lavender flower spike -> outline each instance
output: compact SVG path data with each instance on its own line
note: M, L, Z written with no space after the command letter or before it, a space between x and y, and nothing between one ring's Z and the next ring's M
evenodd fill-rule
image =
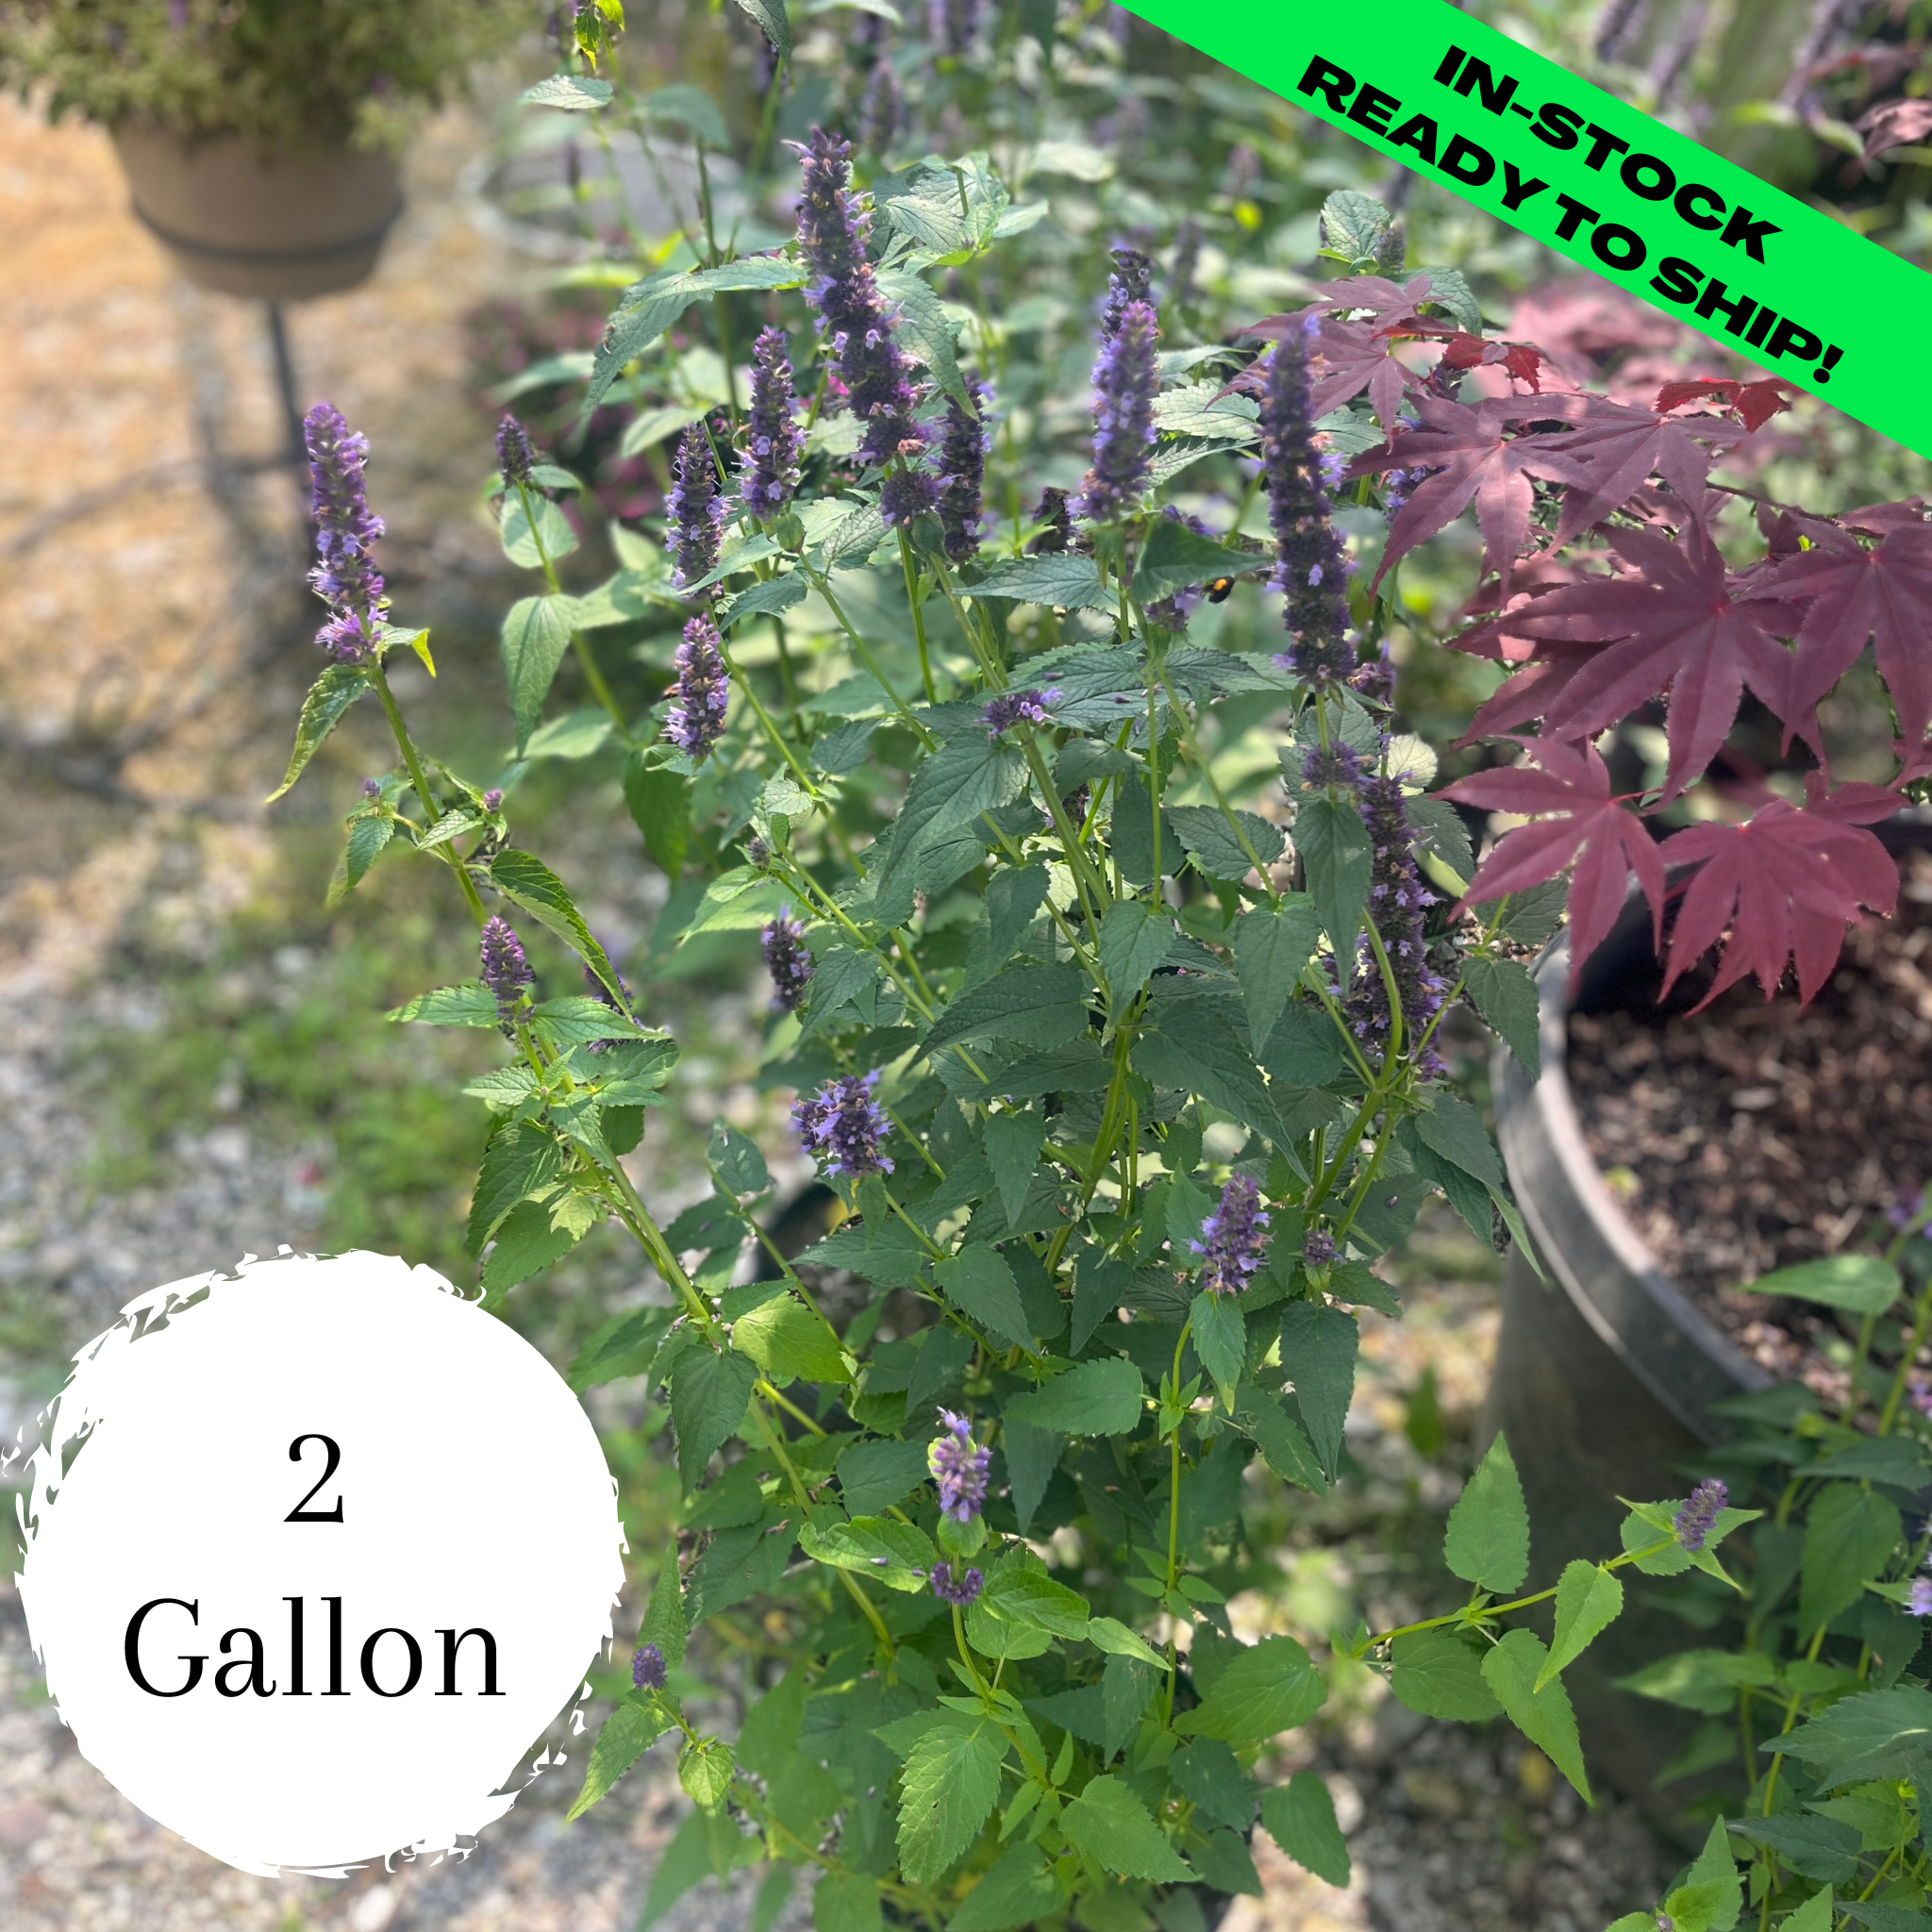
M503 918L494 915L486 922L480 932L481 978L496 999L499 1020L507 1020L535 977L516 933Z
M882 55L875 59L859 109L862 143L875 158L885 158L896 139L903 117L903 97L897 74L890 58Z
M382 613L388 608L383 579L374 566L372 544L384 534L384 521L369 512L364 483L364 464L368 451L367 438L350 431L344 418L327 403L318 403L305 418L304 435L310 469L318 561L308 578L317 594L328 604L332 616L317 634L317 642L341 663L368 662L380 649Z
M981 0L928 0L929 34L946 55L957 58L970 51L978 38L980 30Z
M793 418L793 375L784 331L774 326L762 330L755 341L747 443L750 461L742 491L745 507L758 520L779 517L797 488L803 437Z
M665 735L695 762L702 762L724 732L728 700L728 676L716 626L708 616L701 614L688 621L675 660L678 678L672 694L675 701L665 715Z
M1423 886L1411 847L1412 835L1399 777L1368 774L1357 781L1357 805L1372 841L1372 877L1368 914L1388 956L1400 1004L1405 1047L1425 1078L1441 1071L1441 1059L1431 1045L1416 1056L1413 1047L1441 1008L1444 984L1427 969L1424 914L1438 899ZM1346 1011L1357 1039L1386 1047L1391 1032L1388 991L1379 965L1364 939Z
M1250 1175L1235 1174L1226 1184L1218 1206L1202 1221L1202 1240L1189 1243L1193 1252L1204 1257L1201 1278L1204 1289L1215 1294L1238 1294L1245 1289L1265 1257L1268 1213L1259 1207L1259 1187Z
M972 408L963 407L956 398L948 397L940 462L938 512L945 555L954 564L968 561L977 553L983 505L983 480L988 434L985 423L986 389L980 382L968 377L966 385Z
M816 128L801 151L804 193L797 209L801 248L813 277L803 292L818 312L822 337L834 358L853 411L866 427L858 453L864 463L883 468L896 457L916 457L924 446L924 433L913 417L916 396L894 336L892 322L864 251L869 220L850 188L850 143Z
M872 1096L880 1076L876 1070L863 1076L844 1075L828 1082L816 1095L795 1102L791 1115L806 1151L824 1160L828 1174L850 1178L893 1172L893 1163L879 1149L891 1124Z
M1121 244L1109 250L1113 264L1101 318L1100 331L1103 342L1112 341L1117 334L1128 303L1149 302L1153 262L1143 251Z
M1322 1229L1312 1229L1304 1236L1303 1256L1305 1264L1310 1267L1327 1266L1333 1262L1338 1251L1336 1242L1331 1235Z
M1308 370L1308 342L1306 329L1279 342L1271 354L1259 423L1263 469L1279 563L1278 581L1286 593L1284 622L1294 640L1287 658L1295 674L1319 688L1346 677L1356 667L1348 630L1347 558L1331 524L1315 434Z
M803 941L803 927L791 918L788 908L764 928L761 939L763 957L774 982L773 1009L784 1012L795 1012L803 999L815 965Z
M531 484L534 454L527 433L514 414L505 413L495 432L500 473L507 490L514 490L520 485L527 487Z
M1153 306L1137 300L1124 306L1117 332L1104 344L1091 375L1097 405L1092 465L1084 480L1079 513L1096 522L1115 522L1136 507L1146 489L1156 435L1152 412L1158 381L1155 347L1158 333Z
M667 500L671 540L676 556L672 584L682 591L708 576L720 558L725 507L719 493L717 474L705 426L696 422L686 428L673 460L673 486Z
M1727 1486L1720 1479L1710 1478L1700 1482L1677 1513L1674 1527L1679 1544L1688 1552L1695 1553L1702 1550L1718 1514L1728 1503Z
M939 1418L943 1432L928 1448L928 1466L937 1485L941 1514L960 1524L970 1523L980 1514L986 1498L991 1449L974 1444L969 1418L941 1408Z
M633 1687L640 1690L661 1690L667 1680L667 1663L660 1646L652 1641L639 1644L632 1661Z
M951 1564L943 1560L934 1565L930 1579L934 1593L942 1601L961 1608L970 1607L978 1598L984 1583L983 1572L977 1567L970 1567L957 1576Z
M1921 1577L1913 1579L1905 1608L1909 1616L1919 1618L1932 1617L1932 1577Z

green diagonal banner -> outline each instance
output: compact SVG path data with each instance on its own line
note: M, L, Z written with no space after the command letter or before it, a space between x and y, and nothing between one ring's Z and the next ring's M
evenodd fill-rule
M1298 0L1124 0L1129 10L1745 357L1924 456L1932 457L1932 388L1899 371L1901 340L1924 339L1932 278L1917 267L1441 0L1357 0L1353 6L1316 6Z

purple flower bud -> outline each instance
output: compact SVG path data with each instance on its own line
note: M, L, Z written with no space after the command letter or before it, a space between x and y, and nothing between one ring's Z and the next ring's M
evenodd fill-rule
M1361 774L1358 757L1352 747L1338 741L1324 749L1318 745L1309 749L1305 755L1303 762L1303 783L1306 789L1317 790L1334 786L1353 791L1360 782Z
M1908 1615L1918 1618L1932 1616L1932 1577L1920 1577L1914 1579L1910 1587L1906 1607Z
M1105 340L1092 372L1096 414L1092 466L1084 479L1079 513L1100 523L1116 521L1137 507L1146 488L1156 439L1153 408L1158 381L1155 346L1158 334L1154 308L1146 302L1130 302L1124 308L1116 333Z
M505 413L497 427L496 441L500 473L506 488L510 490L530 484L533 460L533 451L528 436L514 414Z
M1338 1252L1336 1243L1332 1236L1321 1229L1312 1229L1305 1235L1303 1245L1303 1257L1306 1265L1312 1268L1326 1266L1333 1262Z
M1224 1187L1219 1205L1201 1222L1202 1240L1189 1243L1192 1252L1203 1257L1201 1277L1203 1288L1215 1294L1238 1294L1245 1289L1265 1257L1268 1213L1260 1208L1258 1185L1250 1175L1235 1174Z
M708 616L701 614L688 621L675 658L677 675L664 726L666 736L696 762L702 762L724 732L728 702L728 678L718 631Z
M318 633L317 641L341 663L368 662L379 654L382 614L388 607L383 579L374 567L372 545L384 532L384 521L369 512L364 483L364 465L368 451L366 437L350 431L343 417L327 403L317 403L304 421L304 439L309 462L318 561L308 576L312 589L330 606L331 619Z
M667 1682L667 1665L661 1647L654 1642L644 1642L636 1649L632 1663L632 1677L634 1688L655 1691L661 1690Z
M483 807L486 812L493 814L500 809L504 794L500 789L492 788L482 793Z
M507 1019L535 978L519 939L509 924L499 916L491 916L480 930L481 977L497 1001L499 1019Z
M722 531L725 511L708 440L702 423L689 425L681 439L673 461L673 486L667 500L670 537L675 555L673 586L682 591L702 581L716 567L722 548Z
M1042 692L1037 689L998 693L987 702L981 714L990 739L995 739L1018 723L1024 722L1040 727L1053 723L1045 708L1060 696L1057 687Z
M941 1408L938 1413L943 1433L928 1447L928 1467L938 1486L941 1513L958 1523L970 1523L981 1513L987 1492L991 1450L973 1442L970 1419Z
M802 1001L815 965L804 942L802 926L791 918L788 909L781 909L776 918L762 930L762 955L774 982L773 1009L785 1012L794 1012Z
M366 776L361 785L361 793L365 800L374 801L381 798L381 785L377 779Z
M742 488L744 504L754 517L767 520L779 516L796 490L803 437L793 417L793 378L784 331L769 326L758 336L754 347L751 403L747 436L748 460Z
M983 1573L978 1567L970 1567L956 1578L952 1564L942 1560L934 1566L930 1579L934 1593L942 1601L961 1608L969 1607L977 1600L983 1586Z
M813 1096L797 1100L792 1108L792 1118L806 1151L824 1161L828 1174L851 1178L893 1172L893 1163L880 1150L891 1124L872 1096L881 1074L875 1070L863 1076L846 1075L833 1078Z
M1113 265L1101 315L1100 331L1103 343L1111 341L1118 333L1127 304L1149 302L1153 263L1149 256L1137 249L1123 245L1109 250Z
M1286 592L1284 623L1295 641L1287 656L1293 674L1317 686L1346 676L1354 667L1348 634L1345 555L1331 524L1315 437L1308 367L1308 332L1305 327L1278 343L1270 355L1259 423L1263 472L1279 562L1278 581Z
M1699 1483L1678 1512L1674 1522L1675 1534L1682 1548L1692 1553L1701 1551L1720 1511L1726 1507L1728 1500L1727 1487L1721 1479L1709 1478Z

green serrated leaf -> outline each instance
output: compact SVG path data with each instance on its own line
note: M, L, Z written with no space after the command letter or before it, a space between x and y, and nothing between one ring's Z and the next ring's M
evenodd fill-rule
M506 616L501 628L501 651L516 728L518 757L522 757L533 733L555 674L570 645L569 599L552 596L520 598Z
M1174 1728L1184 1735L1219 1738L1236 1748L1259 1742L1307 1723L1325 1701L1327 1687L1302 1646L1290 1637L1274 1636L1238 1651L1216 1676L1201 1707L1176 1716Z
M1118 1015L1147 982L1155 967L1163 960L1174 938L1173 921L1156 914L1139 899L1117 900L1108 909L1102 923L1098 945L1101 966L1109 991L1111 1010Z
M1005 1413L1033 1426L1065 1435L1126 1435L1138 1426L1143 1408L1143 1385L1140 1370L1129 1360L1115 1356L1077 1363L1038 1389L1016 1395L1008 1401Z
M1556 1602L1552 1649L1532 1689L1541 1691L1622 1612L1624 1599L1623 1586L1615 1574L1580 1559L1568 1562L1559 1578Z
M675 1725L655 1694L633 1691L621 1702L601 1727L592 1745L581 1790L564 1818L572 1823L602 1799L649 1745Z
M800 1529L799 1543L815 1560L860 1573L889 1589L913 1594L926 1590L929 1574L938 1557L930 1539L911 1524L886 1517L856 1517L844 1523L834 1520L808 1521Z
M733 1346L751 1357L778 1388L799 1379L836 1384L851 1379L837 1338L826 1323L789 1291L772 1298L737 1319L732 1327Z
M1573 1713L1567 1694L1559 1679L1536 1689L1549 1653L1532 1631L1521 1627L1510 1631L1491 1650L1482 1666L1482 1676L1513 1724L1550 1758L1588 1804L1592 1803Z
M1029 1192L1048 1125L1042 1113L1028 1109L989 1114L984 1121L982 1133L988 1163L1009 1224L1016 1221Z
M935 1883L969 1848L996 1802L999 1786L999 1765L1006 1753L1006 1740L989 1721L964 1727L943 1725L929 1731L913 1745L902 1775L897 1842L901 1873L909 1884L924 1886Z
M792 42L784 0L738 0L738 4L754 21L764 34L774 54L789 62L792 54Z
M1463 1639L1446 1629L1414 1632L1395 1639L1391 1646L1391 1690L1402 1704L1424 1716L1458 1722L1479 1722L1497 1715L1501 1707L1482 1676L1481 1658Z
M1891 1307L1902 1290L1902 1277L1896 1266L1879 1257L1848 1253L1831 1256L1774 1272L1747 1284L1753 1293L1797 1298L1862 1314L1882 1315Z
M964 587L974 599L1015 600L1050 607L1114 611L1118 606L1117 594L1102 586L1097 567L1092 558L1072 551L1006 560L993 565L978 581Z
M1105 1873L1157 1882L1190 1882L1196 1874L1174 1849L1130 1784L1119 1776L1109 1774L1091 1779L1074 1802L1062 1812L1058 1824L1068 1842Z
M701 1346L682 1358L671 1376L672 1415L678 1447L679 1467L687 1491L695 1487L712 1455L741 1424L748 1407L758 1369L750 1357L734 1350Z
M1464 961L1464 986L1468 997L1483 1019L1504 1041L1533 1080L1540 1077L1541 1068L1540 1045L1540 1001L1536 983L1526 967L1514 960L1495 959L1475 956Z
M328 665L307 692L298 722L294 742L282 783L263 801L272 805L291 790L324 741L354 703L371 687L371 675L363 665L339 664Z
M1321 925L1311 900L1305 894L1289 894L1274 908L1252 908L1237 918L1229 934L1255 1053L1261 1056L1306 964L1314 957Z
M1454 1574L1495 1594L1507 1593L1520 1588L1527 1574L1529 1557L1529 1520L1518 1474L1505 1436L1499 1432L1450 1513L1445 1538L1444 1560Z
M1373 846L1354 805L1318 795L1303 802L1294 825L1295 845L1302 858L1310 896L1336 958L1353 958L1370 883Z
M1191 1312L1191 1335L1203 1367L1214 1383L1223 1407L1232 1411L1246 1351L1246 1328L1240 1306L1234 1297L1204 1290L1194 1297Z
M1256 568L1258 559L1249 552L1225 546L1200 536L1175 518L1156 518L1133 572L1133 593L1141 605ZM1208 432L1189 426L1184 433L1204 434ZM1161 426L1172 429L1176 425L1165 420Z
M1297 1773L1287 1785L1265 1790L1261 1798L1261 1822L1283 1853L1332 1886L1345 1887L1350 1883L1351 1862L1345 1840L1337 1823L1332 1798L1324 1782L1313 1772Z

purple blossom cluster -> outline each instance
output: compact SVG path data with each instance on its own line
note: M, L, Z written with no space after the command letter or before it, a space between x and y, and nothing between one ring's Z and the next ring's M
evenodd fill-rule
M1323 1229L1312 1229L1305 1234L1303 1244L1303 1258L1306 1265L1311 1268L1327 1266L1335 1260L1338 1250L1334 1238Z
M1060 697L1058 686L1042 691L1036 688L1001 692L990 699L983 708L982 717L990 740L996 739L1014 725L1023 722L1038 726L1049 725L1052 722L1048 708Z
M937 507L945 555L955 564L970 560L978 551L983 507L983 476L989 436L986 425L986 385L970 377L966 381L970 409L949 395L941 446Z
M704 760L724 732L728 700L728 675L716 625L708 615L701 613L688 621L675 660L677 675L664 726L665 735L696 763Z
M1348 559L1331 523L1322 457L1316 447L1308 367L1308 330L1279 341L1270 356L1259 424L1263 470L1279 564L1277 581L1285 593L1284 623L1293 641L1285 659L1294 674L1318 688L1346 677L1354 668L1347 603Z
M828 1174L850 1178L892 1172L893 1164L880 1150L891 1125L873 1096L880 1076L876 1070L862 1075L842 1075L828 1082L815 1095L793 1103L792 1119L806 1151L824 1161Z
M1347 679L1348 685L1368 703L1387 707L1393 704L1395 677L1393 662L1385 640L1377 657L1361 662Z
M1225 1184L1218 1206L1204 1218L1201 1226L1202 1239L1189 1243L1192 1252L1203 1257L1201 1278L1203 1288L1215 1294L1238 1294L1244 1291L1266 1257L1268 1214L1260 1206L1259 1187L1253 1177L1237 1174Z
M1423 885L1411 850L1412 836L1399 776L1362 775L1357 789L1357 806L1371 840L1373 860L1368 915L1387 953L1397 992L1407 1049L1424 1078L1441 1071L1441 1061L1432 1045L1416 1055L1414 1045L1441 1009L1444 989L1441 979L1428 970L1424 927L1424 911L1438 901ZM1391 1033L1388 990L1379 965L1364 939L1358 956L1354 984L1345 1011L1355 1036L1364 1042L1385 1047Z
M1337 741L1325 748L1317 744L1305 754L1302 770L1304 786L1310 790L1324 790L1331 786L1352 791L1358 787L1362 777L1359 758L1353 748Z
M492 916L487 920L480 932L481 978L497 1002L499 1021L507 1020L535 977L523 947L513 928L500 916Z
M763 958L774 981L773 1010L793 1013L802 1002L815 965L804 941L802 925L792 919L787 908L764 927L761 937Z
M981 28L982 0L928 0L928 30L931 39L946 56L958 58L970 52L979 39Z
M634 1655L631 1672L634 1689L660 1691L665 1686L668 1674L666 1660L660 1646L654 1642L640 1643Z
M708 439L702 422L687 426L673 458L673 484L666 504L671 542L675 555L673 586L683 591L704 580L716 566L721 553L723 526L726 513Z
M534 454L527 433L514 414L505 413L495 432L500 474L507 489L527 488L531 481Z
M1116 331L1105 339L1092 373L1096 415L1092 464L1084 480L1078 511L1096 523L1115 522L1136 507L1146 488L1156 438L1153 411L1158 382L1155 345L1158 333L1154 307L1143 300L1125 303Z
M1100 334L1103 344L1111 341L1118 335L1126 307L1131 303L1149 303L1154 262L1143 251L1119 244L1110 250L1112 265L1100 319Z
M1695 1553L1702 1550L1719 1513L1728 1503L1728 1488L1722 1479L1710 1478L1700 1482L1678 1511L1674 1525L1679 1544L1688 1552Z
M933 1441L928 1450L928 1467L937 1485L941 1514L959 1524L969 1524L981 1513L987 1493L991 1455L990 1448L974 1444L969 1418L942 1408L938 1412L942 1433Z
M1922 1576L1914 1579L1910 1586L1905 1607L1908 1615L1919 1618L1932 1617L1932 1576Z
M751 394L746 444L749 460L742 486L743 504L754 517L765 521L779 516L791 499L798 483L803 437L793 416L793 375L784 331L773 325L761 330L754 345Z
M304 421L304 437L311 475L311 508L316 528L317 561L308 577L312 588L329 606L331 616L318 632L316 641L340 663L367 663L380 653L382 613L387 608L384 581L374 566L372 544L384 534L384 522L369 510L363 477L368 446L366 437L351 431L341 414L326 402L315 405Z
M960 1608L970 1607L980 1595L984 1580L983 1572L977 1567L969 1567L957 1576L952 1564L942 1560L935 1564L929 1580L934 1592L941 1601Z
M876 158L886 157L897 136L904 115L903 97L898 76L891 59L882 56L874 60L860 107L860 129L862 145Z
M865 426L858 454L865 463L884 468L897 458L916 458L924 446L924 433L914 419L915 392L893 334L893 324L863 249L870 219L860 209L858 195L849 189L851 144L819 127L801 149L804 192L797 208L799 242L812 277L803 292L818 313L822 335L834 358L850 408ZM902 486L896 506L902 517L919 484ZM935 487L928 476L922 479L928 492Z

